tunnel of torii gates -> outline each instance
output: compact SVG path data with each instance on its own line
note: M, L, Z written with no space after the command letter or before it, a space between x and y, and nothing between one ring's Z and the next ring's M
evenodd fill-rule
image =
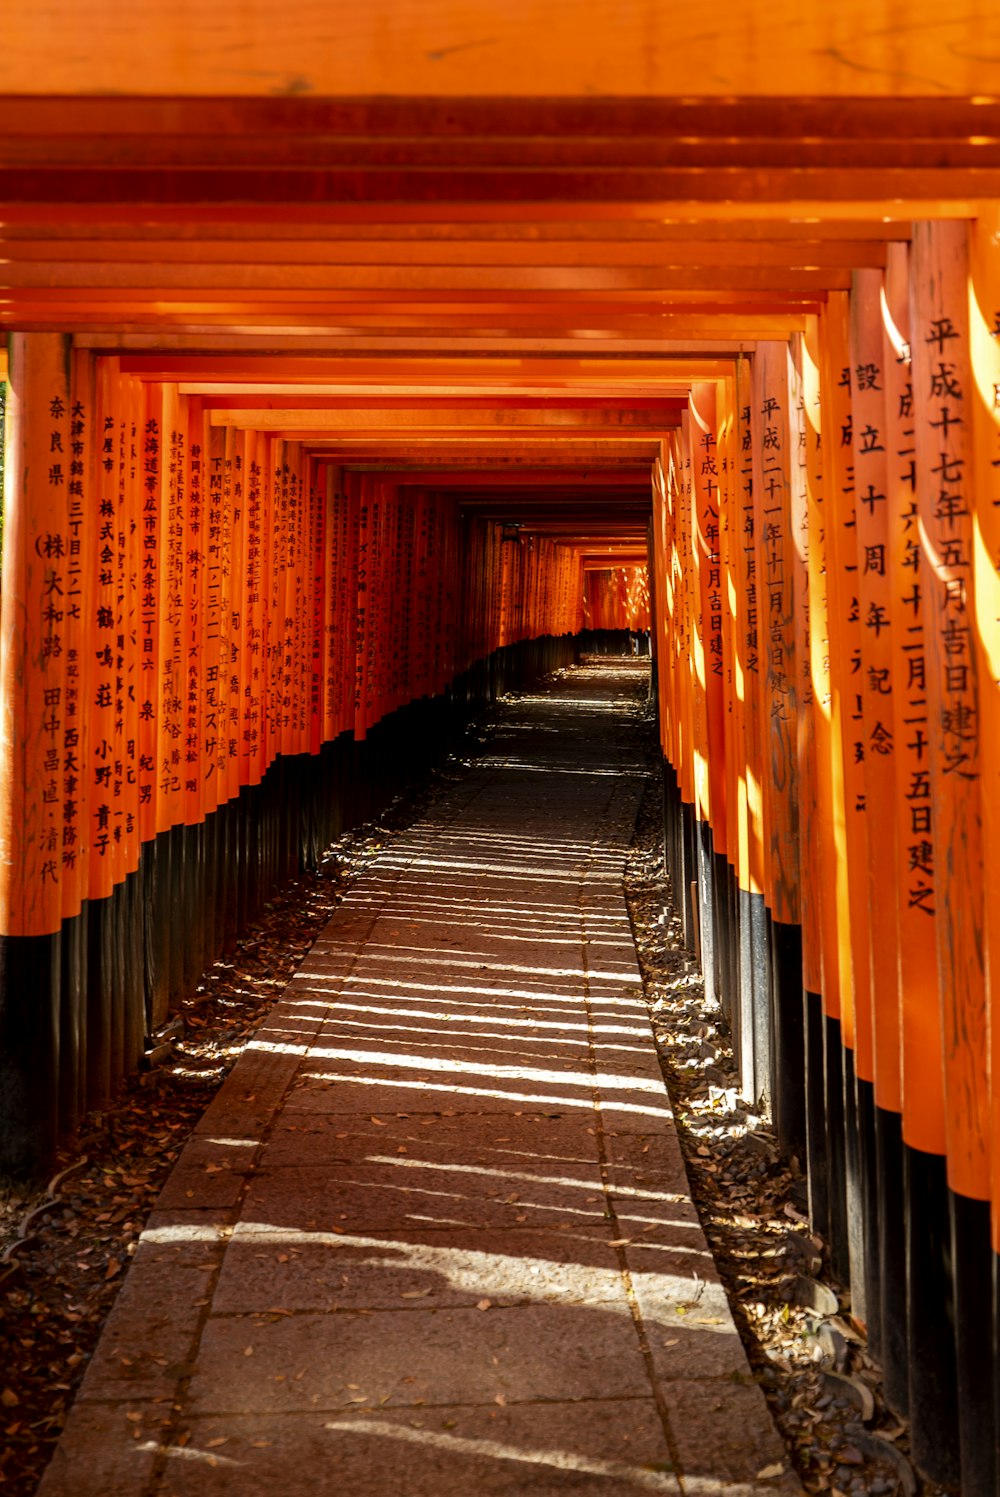
M990 1020L1000 973L1000 19L989 8L802 3L789 18L726 0L696 14L652 0L344 6L250 0L170 7L34 0L6 28L0 55L0 324L9 336L0 715L0 1165L37 1172L87 1109L105 1103L163 1022L280 879L313 862L342 827L379 809L471 706L649 621L663 758L665 841L677 916L729 1018L745 1092L808 1170L809 1206L926 1474L976 1494L996 1491L996 1387L1000 1025Z

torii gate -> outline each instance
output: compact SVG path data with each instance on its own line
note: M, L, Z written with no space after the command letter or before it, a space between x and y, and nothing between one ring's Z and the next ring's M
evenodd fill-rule
M807 1152L813 1222L827 1234L930 1475L993 1491L991 1277L1000 1236L994 1189L1000 862L1000 450L996 423L1000 382L1000 21L988 6L946 16L931 4L796 6L794 15L725 1L708 15L648 0L417 5L378 0L361 7L222 3L211 8L41 0L9 23L0 60L1 323L10 333L0 700L0 905L4 1162L26 1168L137 1060L143 1035L260 893L224 877L231 860L277 878L300 851L287 834L289 797L332 826L331 773L345 745L509 650L581 628L584 572L648 550L669 838L679 904L731 1016L748 1093L769 1096L784 1141ZM208 913L171 944L168 921L195 907Z

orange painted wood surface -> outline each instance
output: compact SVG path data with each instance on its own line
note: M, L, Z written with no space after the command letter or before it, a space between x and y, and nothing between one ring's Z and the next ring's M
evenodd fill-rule
M11 340L5 466L5 567L0 619L3 664L0 673L0 722L4 736L0 764L0 927L34 935L57 928L63 916L63 879L78 854L75 842L64 845L64 826L76 827L76 811L66 818L67 778L73 783L81 750L79 718L71 723L65 715L69 650L82 654L89 644L81 605L82 581L70 582L71 540L69 485L71 403L68 348L63 338L50 335L35 339L17 337Z
M42 0L22 17L0 74L3 92L17 94L119 93L216 95L223 76L228 94L296 99L304 95L559 96L685 96L697 77L701 94L734 95L998 95L1000 86L994 58L998 39L995 19L980 11L943 16L928 0L917 0L908 10L906 28L894 26L894 12L851 0L835 13L815 3L806 6L793 27L728 0L708 17L666 11L653 0L593 0L585 27L557 0L537 0L498 15L492 4L374 0L362 10L341 4L323 8L295 0L282 11L282 26L275 30L273 12L260 0L222 5L210 14L187 4L165 12L150 0L140 0L127 11L105 4L71 5L68 0ZM56 50L53 35L68 39Z
M861 923L854 952L855 970L865 969L870 990L875 1097L879 1105L897 1113L901 1108L896 873L897 867L896 784L892 583L889 518L889 463L893 460L891 436L899 413L888 409L882 320L883 276L877 269L856 272L852 290L850 333L851 427L854 476L855 588L859 655L855 694L860 697L860 722L854 722L853 748L863 763L864 799L864 863L850 874L862 887L867 872L867 928ZM852 908L852 941L859 923Z
M935 1154L945 1153L944 1094L941 1055L941 1012L937 975L937 921L934 890L935 833L932 804L928 795L930 744L927 692L927 601L916 495L917 469L910 327L910 275L908 246L901 246L888 259L882 315L886 406L892 437L887 476L889 505L895 782L894 791L896 836L893 887L896 895L899 962L897 980L900 1032L903 1136L912 1147Z
M978 499L973 520L975 609L981 738L981 793L986 999L990 1028L990 1073L996 1078L1000 1054L1000 1025L996 1020L1000 983L1000 475L1000 270L996 252L1000 218L996 205L986 206L970 233L969 282L970 347L973 381L970 393L975 491ZM995 1172L1000 1153L1000 1104L995 1083L991 1082L992 1227L994 1251L1000 1246L1000 1216Z
M9 737L0 781L4 818L3 933L48 934L87 900L105 897L137 866L143 842L180 824L193 825L261 778L276 756L312 753L347 728L362 738L383 716L417 696L441 692L456 674L505 643L580 629L584 602L584 553L579 543L529 532L501 543L499 518L462 519L459 494L406 487L392 473L344 473L296 439L216 420L205 396L182 394L177 383L122 373L118 357L100 357L51 335L30 334L13 341L8 422L2 693ZM641 567L611 567L610 627L648 628L648 583ZM598 561L612 551L597 529L589 554ZM466 610L462 590L472 582L475 606Z
M797 778L797 670L795 656L796 563L791 508L788 352L786 344L766 343L759 345L753 367L754 514L761 677L761 761L765 839L765 898L775 919L791 924L799 921L799 844Z
M971 407L975 398L970 353L968 291L968 232L965 225L915 225L911 271L912 372L917 470L916 496L920 530L920 583L926 599L925 629L930 802L935 845L934 869L938 979L942 1019L942 1057L949 1184L957 1193L979 1199L989 1198L991 1183L989 1134L988 1039L984 964L981 757L974 579Z
M810 584L810 550L823 544L811 510L811 491L818 481L816 468L818 457L816 434L806 409L806 400L816 401L816 389L804 335L795 335L788 347L789 425L790 530L794 576L794 647L796 698L795 772L797 787L799 862L799 917L802 933L803 986L808 993L822 994L822 880L816 768L816 698L814 689L812 651L814 629L825 629L825 610L817 608L815 622Z

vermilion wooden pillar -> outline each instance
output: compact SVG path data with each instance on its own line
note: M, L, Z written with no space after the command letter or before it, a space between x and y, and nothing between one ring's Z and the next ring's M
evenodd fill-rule
M694 383L683 427L690 471L692 553L696 580L693 598L695 725L694 753L697 821L697 872L702 963L707 993L718 1000L722 977L720 903L715 855L725 853L726 839L724 699L721 572L719 548L719 487L716 397L714 385L703 381Z
M848 301L845 292L832 294L820 322L823 441L822 467L825 496L827 585L830 677L829 757L824 766L829 778L819 791L827 802L833 859L827 888L834 905L839 1020L825 1025L825 1053L831 1259L836 1273L851 1284L853 1299L861 1287L852 1276L850 1237L848 1142L852 1142L853 1079L861 1055L870 1067L871 1033L866 965L855 962L855 951L866 950L852 924L866 890L863 831L864 801L863 763L856 762L851 745L859 716L851 636L856 629L853 588L854 574L853 464L851 460L850 367ZM852 865L858 877L852 884Z
M972 422L974 479L977 502L973 523L976 633L981 739L981 787L986 997L990 1028L992 1201L991 1208L995 1328L993 1345L996 1356L1000 1326L1000 1222L996 1173L1000 1150L1000 1097L996 1080L1000 1058L1000 1023L996 1006L1000 998L1000 341L1000 259L1000 206L994 203L981 205L978 219L971 224L969 297L970 339L973 381L970 394ZM1000 1445L1000 1387L994 1361L995 1445Z
M883 285L881 368L884 382L888 464L886 470L893 738L893 867L891 886L896 907L898 965L895 976L899 1062L899 1120L888 1103L876 1115L882 1197L883 1362L888 1400L899 1413L906 1414L910 1401L906 1313L906 1248L908 1220L917 1234L922 1230L903 1198L907 1148L940 1159L944 1153L943 1096L933 888L933 829L924 790L928 753L924 627L925 605L919 574L919 534L915 492L916 470L909 328L909 245L892 246ZM878 1084L881 1089L886 1073L879 1067Z
M929 799L934 836L934 879L948 1177L952 1223L951 1248L954 1285L961 1478L964 1491L993 1491L992 1384L984 1369L992 1365L992 1338L983 1325L982 1302L990 1291L989 1202L991 1187L987 1021L984 958L980 716L974 576L972 413L974 394L969 341L968 284L968 229L964 223L920 223L914 226L911 284L911 322L917 501L920 537L920 583L926 602L925 650Z
M978 499L974 521L974 579L981 743L981 801L983 824L985 971L990 1033L991 1109L991 1153L993 1177L992 1225L994 1303L994 1353L1000 1331L1000 1217L996 1173L1000 1150L1000 1088L996 1085L1000 1060L1000 843L1000 257L1000 205L981 205L979 218L971 225L969 307L973 384L970 394L975 489ZM1000 1383L994 1389L1000 1403Z
M67 340L56 334L13 335L9 348L9 395L6 411L4 507L4 580L0 615L0 1027L0 1168L15 1174L29 1172L52 1153L58 1125L59 1081L58 1058L62 995L60 929L64 917L80 913L63 899L67 873L75 900L81 889L74 870L76 848L64 833L74 834L77 809L67 810L66 777L75 778L81 716L76 683L67 673L71 650L78 657L90 642L82 609L83 586L74 569L70 496L71 428L70 354Z
M741 830L745 829L744 876L738 899L739 947L739 1021L734 1034L734 1046L743 1094L750 1097L756 1089L755 1015L768 1012L768 960L765 895L766 873L764 803L765 774L763 685L766 666L764 651L766 623L758 553L758 530L755 493L757 461L754 445L754 388L750 359L737 359L735 383L735 450L739 540L734 580L738 599L737 652L742 669L738 685L742 692L742 736L738 741L742 781Z
M839 1029L841 1006L837 912L838 840L834 804L834 737L839 735L839 702L833 699L830 667L828 502L823 478L824 466L824 419L822 365L818 318L810 317L802 341L802 384L806 466L808 537L807 576L809 620L809 690L812 701L812 794L803 796L807 809L805 827L812 833L812 869L816 883L803 897L815 906L815 922L809 920L806 929L818 941L818 952L805 946L805 997L806 1133L810 1216L815 1228L826 1236L830 1230L832 1192L838 1179L828 1147L826 1060L828 1030Z
M798 678L796 610L801 581L792 510L791 467L795 459L787 343L766 342L759 345L753 367L754 516L761 673L761 755L765 861L764 893L768 922L766 942L766 998L755 1014L755 1046L758 1056L758 1084L783 1116L789 1107L777 1103L779 1087L791 1093L795 1071L788 1058L801 1053L800 865L798 811Z
M855 954L855 961L866 964L870 993L872 1050L870 1075L859 1069L855 1080L857 1188L862 1200L859 1252L865 1289L864 1316L873 1355L881 1359L882 1325L879 1241L882 1198L878 1180L875 1103L898 1114L900 1102L898 958L895 886L894 748L891 585L888 515L889 414L886 408L881 310L884 278L878 269L853 274L850 326L851 431L854 479L854 566L858 661L855 683L860 715L852 745L864 766L864 864L851 872L862 888L867 873L868 926L860 933L867 946Z

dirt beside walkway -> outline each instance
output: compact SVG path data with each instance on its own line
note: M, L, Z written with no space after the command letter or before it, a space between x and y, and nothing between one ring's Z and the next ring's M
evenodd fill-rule
M159 1198L40 1490L43 1495L334 1492L347 1497L556 1492L709 1494L799 1490L746 1360L692 1204L642 994L621 880L645 773L627 709L636 668L625 664L566 675L551 693L521 697L483 758L360 877L208 1109Z

